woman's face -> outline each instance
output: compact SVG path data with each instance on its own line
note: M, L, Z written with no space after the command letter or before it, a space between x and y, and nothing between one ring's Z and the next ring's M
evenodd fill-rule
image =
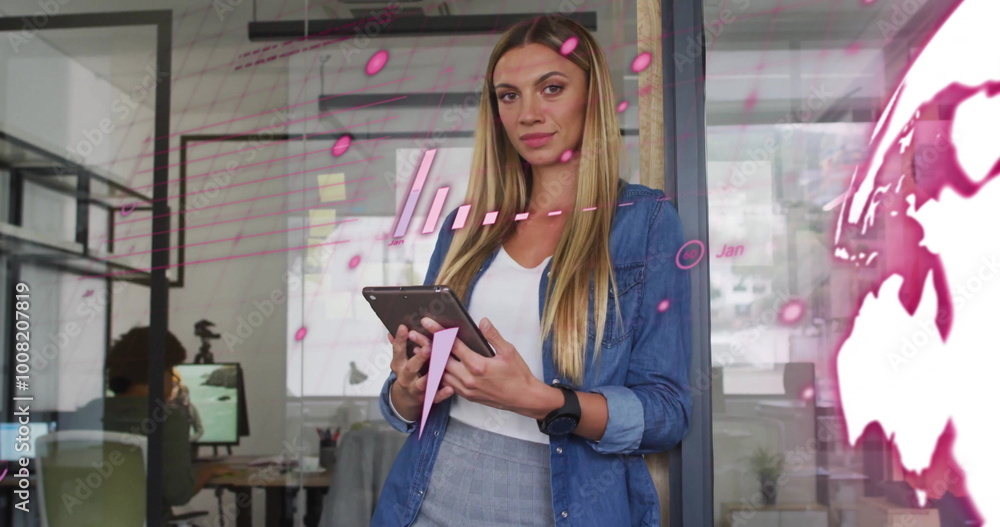
M493 76L500 118L509 139L519 154L532 166L547 165L560 162L560 156L567 150L578 150L582 138L587 94L587 81L585 71L558 53L540 44L529 44L508 51L498 60Z

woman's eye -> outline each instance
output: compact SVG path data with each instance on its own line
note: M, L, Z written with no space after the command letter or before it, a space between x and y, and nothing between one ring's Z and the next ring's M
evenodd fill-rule
M548 95L554 95L560 93L564 87L557 85L549 85L544 88L543 92ZM515 94L514 92L506 92L498 95L498 100L505 102L509 102L513 101Z

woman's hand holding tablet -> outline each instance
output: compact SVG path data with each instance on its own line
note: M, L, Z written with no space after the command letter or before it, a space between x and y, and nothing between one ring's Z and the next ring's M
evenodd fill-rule
M395 337L390 334L389 339L393 346L393 359L391 367L397 378L390 391L390 397L397 412L410 422L419 419L428 381L426 374L430 363L432 334L445 329L458 327L458 336L454 341L434 403L442 401L456 393L471 401L529 416L538 414L539 401L549 399L544 392L549 387L535 377L513 345L504 339L496 328L488 324L481 326L474 323L468 313L451 290L445 286L365 287L362 293L387 328L395 328Z
M425 371L429 361L431 349L431 342L429 338L415 331L410 331L401 323L397 328L396 335L389 334L389 340L393 347L393 357L390 367L397 377L390 393L394 407L401 416L410 421L416 421L420 416L421 407L424 401L428 378L420 372ZM434 403L439 403L454 394L454 389L447 387L441 387L435 396ZM416 344L415 352L411 357L407 357L407 347L409 340Z
M536 378L514 345L504 339L487 318L479 327L496 355L488 358L474 351L459 339L455 339L442 379L441 390L450 389L467 400L539 419L548 413L547 406L558 407L562 402L553 402L553 396L561 399L562 393ZM446 328L429 317L424 317L420 323L432 333Z

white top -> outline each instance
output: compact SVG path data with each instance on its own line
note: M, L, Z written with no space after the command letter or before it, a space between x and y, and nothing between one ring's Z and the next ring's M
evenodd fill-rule
M467 308L474 322L478 324L483 317L489 318L504 339L512 344L521 356L535 377L541 380L544 373L542 351L540 343L539 292L541 276L551 256L534 268L524 268L509 256L502 246L495 260L477 282ZM549 444L549 437L539 431L536 420L530 417L472 402L460 396L454 395L450 411L450 416L464 423L492 432L516 438L545 444Z

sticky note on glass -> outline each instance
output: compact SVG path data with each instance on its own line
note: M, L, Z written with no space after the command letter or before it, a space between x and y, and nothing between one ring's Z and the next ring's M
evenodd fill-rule
M344 173L337 173L333 174L323 174L317 175L320 199L323 202L337 201L346 200L346 186L344 183Z
M421 421L418 439L420 439L441 380L459 328L458 327L441 330L433 333L429 368Z
M332 233L336 219L336 209L315 209L309 211L309 223L310 227L309 234L310 237L325 237Z

